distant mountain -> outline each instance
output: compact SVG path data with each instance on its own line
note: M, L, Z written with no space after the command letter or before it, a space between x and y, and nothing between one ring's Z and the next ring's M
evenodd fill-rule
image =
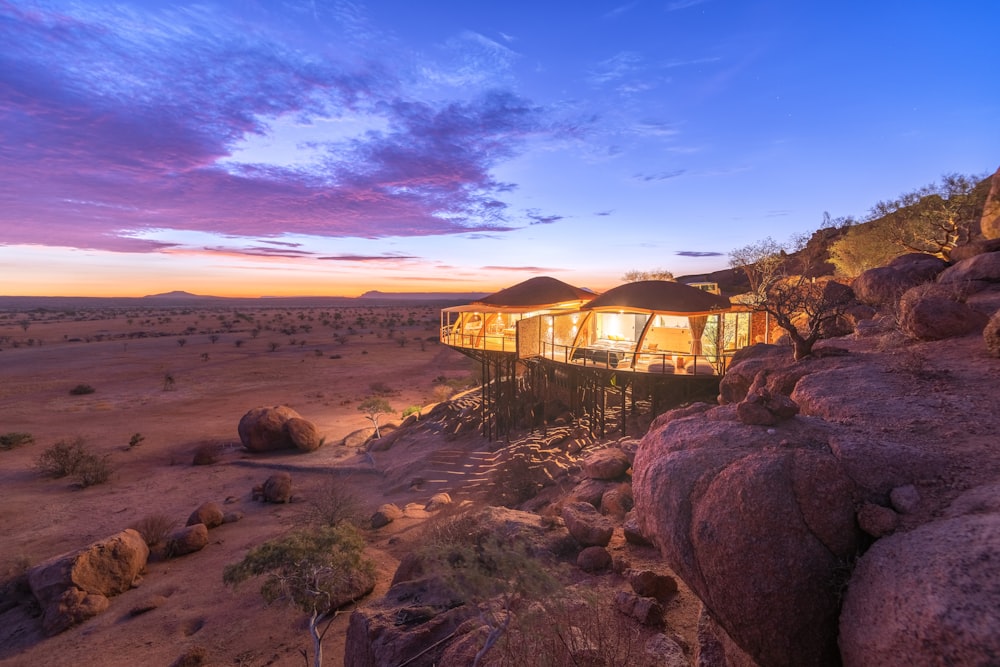
M173 299L193 299L216 298L211 296L193 294L189 292L177 290L165 293L147 295L141 298L148 299L162 299L166 298Z

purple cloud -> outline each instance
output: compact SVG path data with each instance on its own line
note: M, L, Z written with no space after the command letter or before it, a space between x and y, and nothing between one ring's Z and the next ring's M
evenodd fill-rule
M30 243L129 252L154 252L176 245L143 238L162 230L184 230L263 239L288 233L371 238L481 232L499 233L513 229L503 195L516 187L492 177L492 168L517 154L529 136L564 132L541 109L505 91L491 91L461 102L425 102L405 98L399 80L376 61L340 65L332 53L311 54L282 46L260 30L234 29L208 9L180 9L159 14L115 15L77 8L74 14L0 4L0 187L0 244ZM350 113L375 116L384 123L360 137L322 145L326 157L312 167L222 163L248 136L268 134L277 118L293 118L303 123ZM247 252L269 253L267 248L249 248Z
M713 251L689 251L685 250L675 252L675 255L689 257L711 257L724 256L725 253Z

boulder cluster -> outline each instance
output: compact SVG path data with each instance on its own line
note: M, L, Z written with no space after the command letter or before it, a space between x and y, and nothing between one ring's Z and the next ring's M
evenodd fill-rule
M928 369L918 349L899 349L893 364L880 364L826 344L812 357L793 363L788 347L759 345L740 351L721 383L719 405L693 405L659 416L639 445L632 472L638 534L652 540L676 574L703 601L706 613L699 626L700 664L781 666L836 665L994 664L1000 654L1000 511L1000 486L996 482L973 487L947 504L950 471L969 469L960 451L925 444L899 433L919 434L926 420L945 420L940 386L948 372ZM884 335L900 344L982 335L980 363L995 365L1000 353L1000 242L989 242L956 254L953 264L927 255L904 255L886 266L866 272L852 284L864 305L855 310L855 337ZM890 414L899 426L878 428Z
M254 407L242 417L238 425L239 437L245 449L252 452L262 452L287 449L295 449L305 452L311 452L321 447L324 442L313 423L302 418L298 412L286 406Z

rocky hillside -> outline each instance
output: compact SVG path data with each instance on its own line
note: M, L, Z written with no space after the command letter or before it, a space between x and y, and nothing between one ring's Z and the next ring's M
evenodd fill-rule
M723 379L719 404L694 406L660 416L642 441L635 459L633 486L641 529L659 548L668 564L704 603L725 656L719 665L860 665L996 664L1000 656L1000 450L995 445L1000 419L996 406L996 378L1000 376L1000 252L972 253L993 247L988 243L965 249L963 261L931 271L922 257L907 257L861 276L854 287L872 309L856 321L854 334L822 343L813 358L794 363L787 349L771 346L748 347Z

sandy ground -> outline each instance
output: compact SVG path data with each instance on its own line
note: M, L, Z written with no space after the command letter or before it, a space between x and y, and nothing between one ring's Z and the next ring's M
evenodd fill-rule
M187 650L199 646L213 665L304 665L300 649L310 648L304 614L287 606L266 607L252 581L234 590L223 585L221 571L256 545L302 523L331 482L353 491L366 517L384 502L424 504L436 488L411 489L408 475L421 476L430 452L446 447L449 453L487 451L492 445L474 434L446 442L432 437L375 455L375 462L339 441L369 424L356 406L374 387L393 390L388 399L396 410L437 401L443 379L455 386L474 382L478 366L462 355L436 343L438 317L435 309L414 306L401 308L156 309L85 312L0 313L0 433L29 432L35 444L0 452L0 478L5 500L0 505L0 577L7 579L46 559L116 533L149 515L166 514L181 524L200 503L211 500L244 514L243 520L211 530L209 545L200 552L172 560L151 560L139 586L112 599L110 610L53 638L45 638L23 604L0 615L0 665L168 665ZM241 416L254 406L289 405L315 424L328 444L314 453L249 454L241 449L236 428ZM81 437L95 453L107 455L115 471L110 483L83 489L69 479L46 478L34 468L38 454L55 442ZM371 601L384 593L401 556L419 545L424 519L404 518L378 531L368 531L369 556L376 561L380 577ZM278 469L293 475L296 503L269 506L251 500L251 490ZM668 628L693 642L698 602L684 587L667 608ZM342 664L348 613L336 618L324 643L326 665ZM636 566L663 567L655 550L627 547L619 537L613 546ZM203 442L222 443L220 461L209 466L192 466L193 451ZM579 572L580 583L592 589L622 584ZM159 599L155 610L134 617L129 611ZM93 394L70 395L70 389L82 383L93 386ZM144 436L138 447L127 446L134 433Z
M458 383L472 380L475 366L465 357L436 343L437 310L415 307L338 309L343 323L332 321L334 309L242 310L253 321L237 320L231 310L152 309L117 313L37 313L25 329L26 314L0 314L0 433L29 432L35 444L0 453L0 478L5 500L0 506L0 574L9 577L29 565L114 533L149 515L168 514L182 524L198 504L212 499L246 515L242 521L212 530L209 548L185 558L151 563L141 586L116 598L108 612L59 636L41 641L36 627L5 618L0 654L2 664L170 664L187 646L200 645L220 664L302 664L298 648L305 645L301 613L287 608L265 609L252 583L234 591L222 585L221 570L256 544L300 522L332 476L356 491L366 512L385 502L383 492L356 461L356 450L332 443L309 455L290 453L251 456L241 450L236 428L242 414L255 406L289 405L313 422L329 444L370 424L356 407L377 382L394 391L388 399L396 410L433 402L442 376ZM95 453L108 455L115 471L110 483L81 490L71 479L47 479L34 469L38 453L55 442L81 437ZM265 506L251 501L251 488L282 467L292 470L298 503ZM193 449L206 440L225 444L220 462L209 466L192 466ZM155 594L168 598L159 610L132 618L127 611ZM390 575L397 557L380 549L379 538L373 541L373 555ZM339 661L336 627L330 631L329 665ZM95 393L75 396L68 391L80 383L93 386ZM128 448L134 433L145 436L140 445ZM406 535L405 521L394 529ZM385 323L394 316L404 324Z

